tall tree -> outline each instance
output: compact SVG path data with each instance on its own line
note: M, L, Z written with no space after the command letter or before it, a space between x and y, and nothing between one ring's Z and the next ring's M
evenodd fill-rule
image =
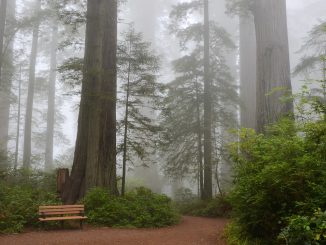
M40 19L35 17L35 21L33 25L33 30L32 43L30 59L29 68L29 75L28 92L26 106L25 120L24 137L23 165L24 168L31 168L31 150L32 146L31 142L32 132L32 124L33 104L34 98L35 76L36 62L38 46ZM35 9L35 16L39 15L41 8L41 0L36 0L35 3L36 4Z
M210 41L209 36L210 38L209 17L209 4L208 0L204 0L204 182L203 195L204 199L211 199L213 194L212 189L212 109L211 88L210 65Z
M49 79L48 96L48 100L47 123L46 142L45 161L45 170L49 170L53 168L53 142L54 136L55 114L55 103L56 81L57 58L58 36L58 26L57 21L53 20L52 37L50 49L51 49L50 54L50 72Z
M15 29L16 1L15 0L7 2L6 13L1 13L1 18L5 18L5 23L4 36L0 37L0 47L2 43L0 58L0 117L0 151L7 152L7 146L9 138L9 132L10 106L12 101L11 90L14 70L13 61L13 55L14 33L13 29ZM0 32L2 32L1 28Z
M117 70L116 67L117 37L117 0L88 0L87 6L86 43L85 47L84 66L77 136L75 154L71 175L66 184L63 198L66 203L74 203L80 198L84 196L86 191L91 188L96 186L107 187L112 194L118 194L116 179L116 89Z
M255 0L253 6L254 20L255 24L257 47L257 102L256 127L259 132L264 132L264 127L269 124L277 121L280 117L289 115L293 113L293 102L289 100L281 101L283 96L287 96L292 94L292 90L290 72L289 49L287 23L286 4L286 0Z
M205 143L202 136L205 130L205 116L203 113L205 106L205 83L207 76L205 68L205 24L200 20L194 23L189 22L188 18L193 20L196 19L197 13L202 10L203 5L203 1L194 1L176 5L170 14L171 22L170 28L172 33L179 39L184 56L173 62L173 65L176 76L175 80L170 83L167 98L165 102L165 108L162 113L163 119L162 127L164 128L162 148L166 156L166 161L165 172L172 177L180 178L189 175L199 179L199 189L202 193L201 198L208 198L204 194L204 185L205 177L210 178L211 187L207 187L212 190L213 183L211 174L207 176L207 172L203 174L202 161L202 147ZM234 125L233 121L232 113L237 96L232 81L230 70L226 64L226 54L235 48L229 34L222 28L218 26L215 22L211 21L209 31L211 48L209 54L210 74L209 74L211 105L211 132L219 131L220 127L227 128ZM212 144L211 149L211 156L213 159L213 152L217 153L211 163L215 165L221 156L219 149ZM212 133L210 142L217 141L220 147L221 135L217 133L215 138ZM226 108L233 106L232 110ZM205 184L209 183L209 179Z
M0 5L0 90L1 88L1 83L2 85L1 78L1 72L3 61L3 52L5 28L6 22L7 4L7 0L1 0Z
M240 117L242 127L251 128L255 128L256 122L256 57L256 41L254 21L252 15L248 14L241 14L240 17L240 98L241 102Z

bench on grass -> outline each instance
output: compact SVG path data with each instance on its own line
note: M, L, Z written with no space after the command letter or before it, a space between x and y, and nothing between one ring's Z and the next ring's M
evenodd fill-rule
M65 220L79 220L80 222L80 227L82 230L83 226L83 220L87 219L87 218L84 213L84 205L61 205L59 206L40 206L39 209L39 221L43 224L45 223L43 222L54 221L60 221L62 227Z

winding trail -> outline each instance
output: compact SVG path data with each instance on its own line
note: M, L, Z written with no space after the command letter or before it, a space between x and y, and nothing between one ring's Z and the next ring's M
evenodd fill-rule
M156 229L126 229L104 228L98 228L86 227L82 230L62 230L42 231L30 232L21 234L0 236L0 244L9 245L84 245L88 244L95 245L176 245L226 245L225 241L222 238L224 228L227 222L227 219L216 219L193 217L183 217L181 223L175 226L171 227Z

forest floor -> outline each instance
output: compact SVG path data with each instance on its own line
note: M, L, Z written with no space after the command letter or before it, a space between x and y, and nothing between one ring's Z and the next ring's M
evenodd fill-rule
M103 244L112 245L226 245L226 243L222 237L224 228L227 223L227 219L215 219L195 217L183 217L182 221L178 225L166 228L152 229L128 229L106 228L95 228L86 225L83 230L70 229L62 230L35 231L12 235L6 235L0 236L0 244L11 245L60 245L78 245L84 245L88 244L95 245Z

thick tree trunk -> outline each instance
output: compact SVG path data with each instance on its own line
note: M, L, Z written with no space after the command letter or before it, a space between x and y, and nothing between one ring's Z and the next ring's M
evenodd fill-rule
M117 0L89 0L87 6L86 45L84 64L84 77L82 85L82 89L75 154L74 161L70 178L65 187L63 198L66 203L73 203L84 196L86 191L95 186L106 187L113 194L118 194L116 179L116 85L116 62L117 40Z
M45 159L45 170L51 170L53 167L53 140L54 136L55 114L55 102L56 80L57 59L58 33L58 28L57 23L58 22L54 21L52 32L51 50L50 73L49 80L48 97L48 101L47 124L46 144Z
M289 48L288 41L287 20L286 13L286 0L256 0L254 4L254 17L256 33L257 49L257 100L256 127L258 132L264 132L264 126L275 122L282 117L293 114L293 101L281 101L282 97L292 93L292 89L290 75Z
M2 73L3 58L3 54L4 38L6 21L7 5L7 0L0 0L0 89L1 91L2 80L1 71Z
M40 26L39 20L36 20L36 23L34 24L33 31L32 46L30 59L29 70L29 76L28 93L26 107L25 119L24 138L23 166L25 168L31 168L31 147L32 125L32 117L33 107L34 95L35 77L35 73L37 53L38 46L39 28L39 24ZM34 12L39 13L41 8L41 4L40 0L36 0L36 8Z
M256 41L254 19L250 16L240 16L240 89L241 111L241 127L250 128L256 129L256 63Z
M208 199L212 198L212 107L211 90L210 67L210 63L209 58L210 54L209 45L210 42L209 37L209 7L208 0L204 0L204 185L203 198Z

